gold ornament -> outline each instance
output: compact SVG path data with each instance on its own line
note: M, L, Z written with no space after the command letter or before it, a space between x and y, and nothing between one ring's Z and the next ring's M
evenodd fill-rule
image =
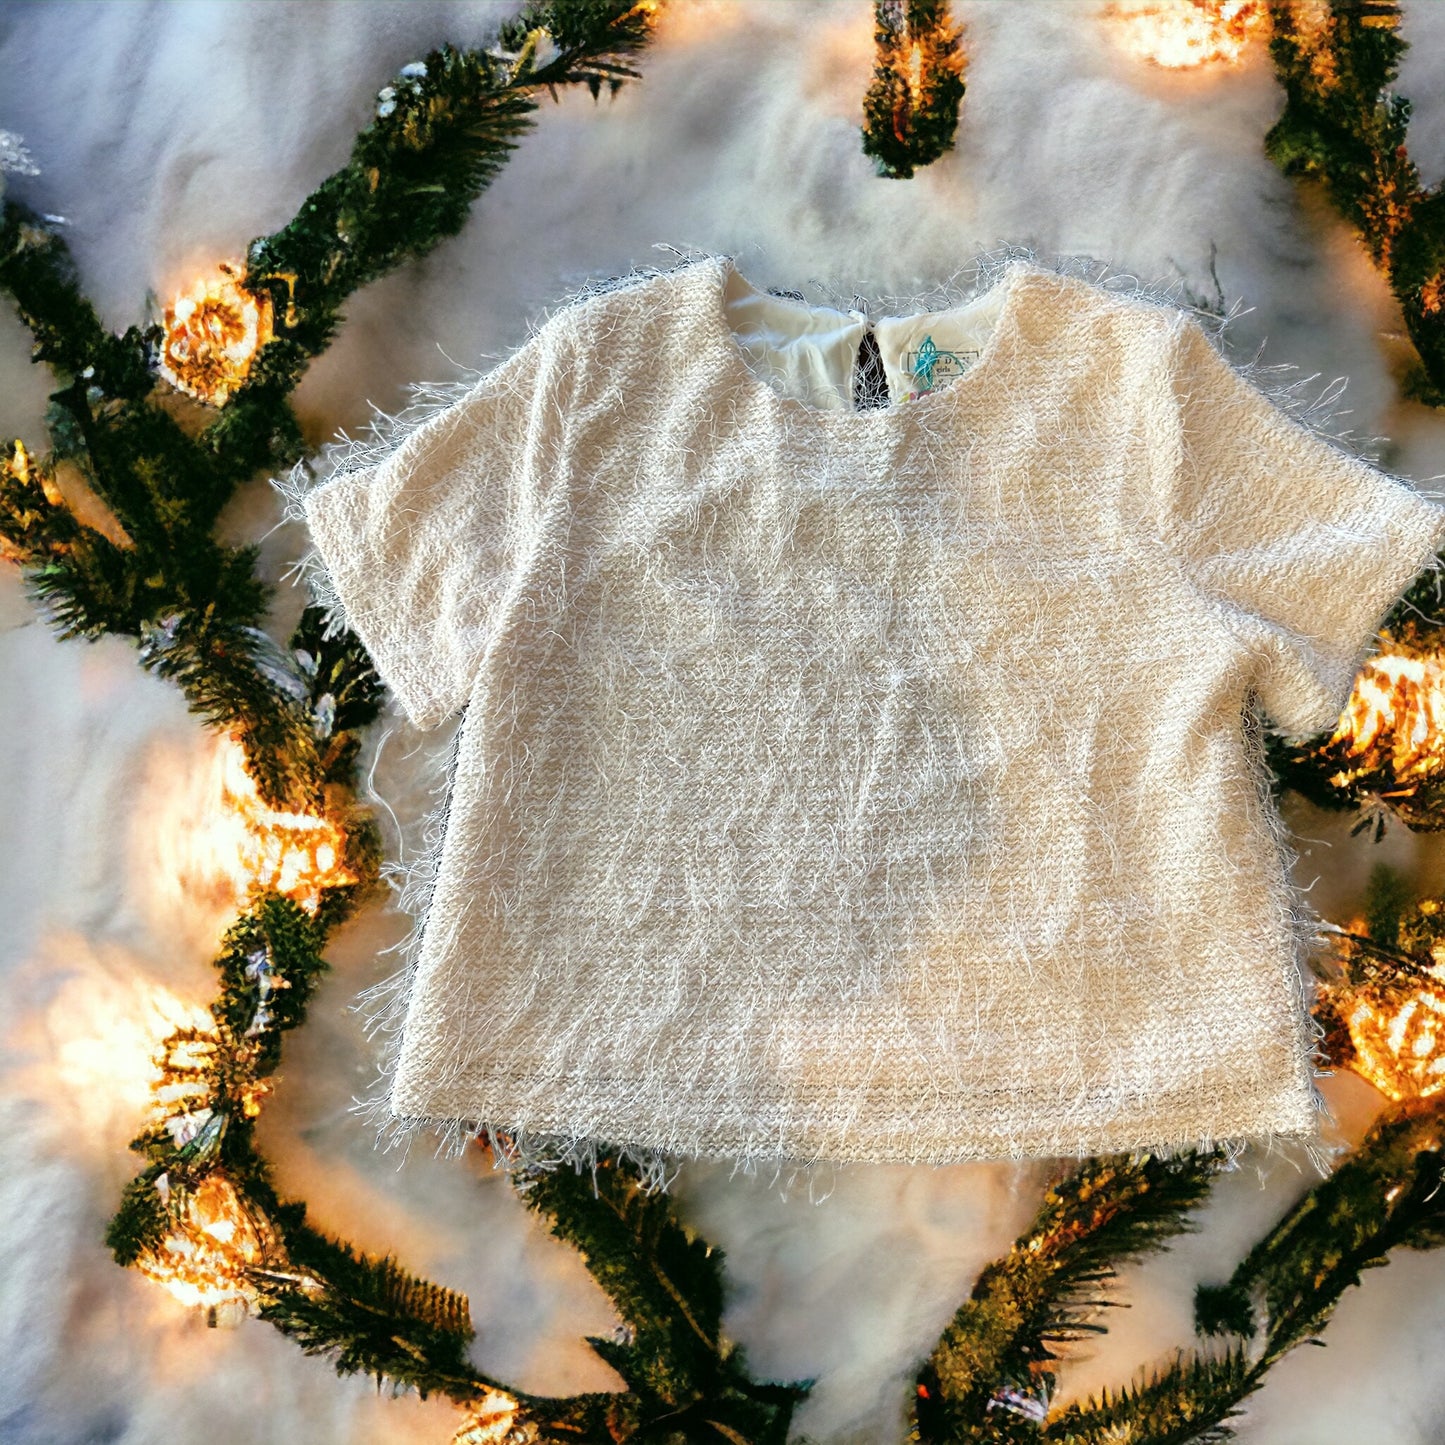
M165 340L159 367L161 375L178 389L210 405L221 407L244 383L257 353L272 337L272 307L269 294L246 291L238 281L243 272L240 262L221 262L216 275L198 282L188 293L180 294L164 313Z

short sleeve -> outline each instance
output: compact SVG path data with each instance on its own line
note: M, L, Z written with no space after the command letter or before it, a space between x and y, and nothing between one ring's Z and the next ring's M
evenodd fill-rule
M558 324L556 317L524 342L451 406L424 419L380 463L348 469L311 490L301 501L305 520L350 627L362 642L382 679L416 728L434 728L464 705L511 598L526 585L555 523L556 498L548 463L557 444L551 343Z
M1281 732L1299 736L1334 726L1348 701L1355 676L1371 652L1380 627L1399 597L1445 544L1445 509L1408 485L1330 443L1281 409L1234 369L1195 319L1180 312L1170 329L1165 456L1155 472L1159 528L1189 582L1215 606L1226 625L1258 655L1257 687L1265 710Z

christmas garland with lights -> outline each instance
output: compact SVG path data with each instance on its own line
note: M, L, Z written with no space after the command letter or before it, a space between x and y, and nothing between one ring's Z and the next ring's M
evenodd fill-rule
M875 0L875 75L864 99L863 152L874 159L877 175L889 178L908 178L952 148L965 84L962 75L964 64L957 31L950 20L948 0Z
M172 1033L160 1048L155 1117L134 1142L148 1163L127 1188L106 1239L117 1261L143 1270L221 1323L252 1311L342 1371L453 1400L466 1412L455 1441L781 1441L809 1383L756 1382L721 1328L724 1260L618 1157L604 1155L594 1176L538 1168L512 1176L526 1204L580 1252L624 1320L616 1337L588 1337L627 1388L564 1399L533 1397L476 1372L466 1356L473 1333L466 1299L315 1229L302 1203L282 1198L253 1136L288 1031L303 1023L331 931L376 893L382 845L374 820L355 800L360 733L380 715L381 684L353 635L328 636L320 607L307 606L284 648L261 627L271 590L254 575L258 547L225 548L211 535L220 509L241 482L297 461L304 449L287 397L334 334L350 293L461 228L473 202L532 124L540 88L586 83L595 97L638 75L624 62L647 45L652 4L576 0L526 7L489 52L433 51L386 88L347 165L320 185L292 221L149 326L108 334L84 297L56 223L7 198L0 224L0 279L34 338L33 358L55 371L44 457L14 441L0 459L0 544L60 637L132 636L142 665L177 682L191 709L235 744L233 790L251 824L251 896L215 959L221 989L206 1018ZM1104 1328L1091 1320L1114 1268L1185 1231L1224 1160L1219 1153L1111 1156L1071 1165L1012 1250L985 1270L918 1374L910 1424L916 1441L1212 1441L1277 1359L1324 1328L1339 1297L1394 1249L1445 1245L1442 1133L1445 1109L1445 919L1438 900L1409 901L1389 869L1376 869L1365 920L1338 933L1339 956L1320 1003L1336 1062L1358 1069L1393 1100L1353 1152L1222 1280L1196 1294L1199 1335L1226 1339L1225 1351L1182 1358L1131 1389L1051 1412L1057 1345ZM1403 48L1385 5L1336 3L1306 31L1299 5L1276 6L1272 49L1289 102L1270 139L1280 164L1320 176L1390 270L1421 358L1415 393L1439 405L1439 268L1428 245L1437 212L1398 150L1384 163L1407 103L1382 96ZM1271 755L1276 781L1334 807L1392 812L1414 827L1439 828L1445 759L1440 597L1404 598L1334 733ZM70 503L85 488L111 512L107 526L82 524Z

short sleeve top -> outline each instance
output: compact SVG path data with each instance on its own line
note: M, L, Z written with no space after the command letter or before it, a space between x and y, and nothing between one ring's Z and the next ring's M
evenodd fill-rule
M714 255L565 303L460 400L413 430L382 462L327 478L304 499L312 539L353 627L412 724L424 730L462 713L439 866L421 931L385 1108L404 1127L460 1122L574 1150L590 1138L673 1155L912 1162L1186 1148L1205 1140L1316 1135L1322 1111L1300 966L1313 919L1264 778L1257 721L1305 734L1334 724L1386 612L1445 542L1445 508L1288 416L1229 363L1194 316L1020 259L969 304L875 322L892 399L872 410L851 405L847 372L870 325L863 314L772 298L749 335L761 291Z

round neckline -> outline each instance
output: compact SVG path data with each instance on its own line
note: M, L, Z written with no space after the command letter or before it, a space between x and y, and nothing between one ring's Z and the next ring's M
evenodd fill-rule
M709 266L696 268L705 274L705 326L719 353L726 373L740 389L752 393L777 410L807 423L841 429L891 427L910 419L929 417L985 385L1008 344L1022 282L1034 270L1028 261L1016 258L1006 264L997 280L985 291L951 307L902 315L873 318L872 323L948 318L982 308L996 295L999 299L997 315L977 358L967 371L938 388L915 397L865 409L826 410L780 392L753 369L727 317L727 283L733 276L756 295L766 295L770 301L808 314L827 309L762 291L740 272L731 256L712 256Z

